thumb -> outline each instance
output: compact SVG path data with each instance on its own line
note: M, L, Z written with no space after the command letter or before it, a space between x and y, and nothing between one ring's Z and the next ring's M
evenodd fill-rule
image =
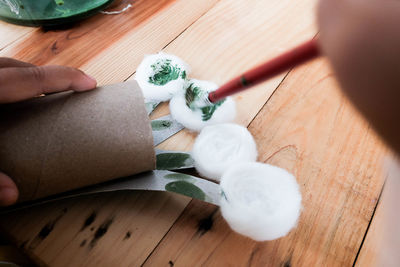
M18 190L16 185L12 179L5 174L1 172L0 173L0 206L6 206L14 204L17 201L18 197Z
M14 67L4 68L0 69L0 103L7 103L19 101L31 98L43 94L52 93L70 90L79 91L84 91L96 88L96 82L93 78L74 68L62 66L40 66L38 67L30 67L24 68Z

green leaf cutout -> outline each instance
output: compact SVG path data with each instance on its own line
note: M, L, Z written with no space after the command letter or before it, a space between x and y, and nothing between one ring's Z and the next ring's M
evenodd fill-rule
M153 131L159 131L164 130L168 128L172 125L172 121L166 120L155 120L151 122L151 126Z
M165 187L166 191L178 193L186 196L198 199L204 201L206 197L206 194L198 187L193 184L186 181L173 181L175 182L168 183Z
M184 167L193 167L194 162L190 155L191 154L183 153L161 153L163 154L158 154L156 160L156 169L159 170L171 170L178 169Z
M190 182L194 182L195 180L192 176L184 174L178 173L170 173L172 174L168 174L164 176L164 178L174 180L185 180L189 182L190 180Z

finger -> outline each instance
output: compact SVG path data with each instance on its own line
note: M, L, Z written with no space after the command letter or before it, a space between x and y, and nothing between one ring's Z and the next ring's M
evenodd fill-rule
M42 94L58 92L70 90L79 91L86 91L96 87L96 80L77 69L63 66L38 66L40 67L18 68L6 68L0 69L0 103L7 103L19 101L31 98Z
M14 204L17 201L18 197L18 190L16 185L10 177L9 177L5 174L1 172L0 173L0 206L6 206Z
M0 57L0 68L10 67L14 67L18 68L23 67L34 67L35 65L25 62L17 60L10 58L4 57Z

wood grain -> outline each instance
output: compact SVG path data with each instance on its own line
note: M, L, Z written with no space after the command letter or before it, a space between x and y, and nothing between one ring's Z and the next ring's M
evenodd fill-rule
M325 61L319 60L296 70L289 74L249 127L255 137L259 150L259 160L282 167L295 174L301 187L304 208L297 228L286 237L272 242L257 243L230 231L218 212L212 206L202 203L192 202L168 234L146 262L147 266L166 266L170 259L176 266L252 266L352 266L376 204L382 185L382 181L379 166L386 150L366 124L353 109L340 92ZM208 219L208 230L199 235L198 225Z
M363 267L369 267L379 266L377 264L379 260L379 252L383 245L383 230L385 225L384 210L384 204L380 201L377 207L364 241L357 259L354 266Z
M136 192L118 192L109 194L107 193L92 197L83 197L72 200L67 200L34 208L2 217L1 221L7 220L7 232L20 248L24 249L38 264L52 266L116 266L136 266L141 264L166 232L189 200L184 197L178 197L168 193Z
M0 21L0 51L20 38L29 33L35 31L35 28L24 27L15 25L7 24L6 22Z

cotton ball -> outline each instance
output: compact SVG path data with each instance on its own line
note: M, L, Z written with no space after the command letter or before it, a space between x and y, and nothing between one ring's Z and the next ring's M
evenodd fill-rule
M234 231L258 241L263 241L276 239L286 235L296 224L300 214L301 204L301 194L297 183L295 177L283 169L266 164L251 162L245 163L237 164L227 170L223 175L221 179L221 202L220 204L222 215Z
M145 56L145 57L136 70L135 78L143 92L144 98L159 101L167 101L174 95L180 91L184 90L186 82L186 76L189 74L190 70L189 66L182 60L176 56L160 52L161 53Z
M238 163L245 162L254 162L257 158L257 150L255 141L249 131L245 127L235 124L229 123L225 123L205 127L198 136L195 141L192 152L192 156L195 162L195 168L201 175L215 180L219 180L226 169Z
M232 98L229 97L216 105L210 106L208 110L195 107L191 109L188 105L190 101L187 101L188 95L188 90L195 88L198 88L198 98L207 97L208 93L215 90L219 87L214 83L207 81L202 81L193 79L187 82L186 92L177 93L170 101L170 110L172 117L186 128L195 131L199 131L206 126L233 121L236 115L236 105ZM211 110L214 112L209 112Z

